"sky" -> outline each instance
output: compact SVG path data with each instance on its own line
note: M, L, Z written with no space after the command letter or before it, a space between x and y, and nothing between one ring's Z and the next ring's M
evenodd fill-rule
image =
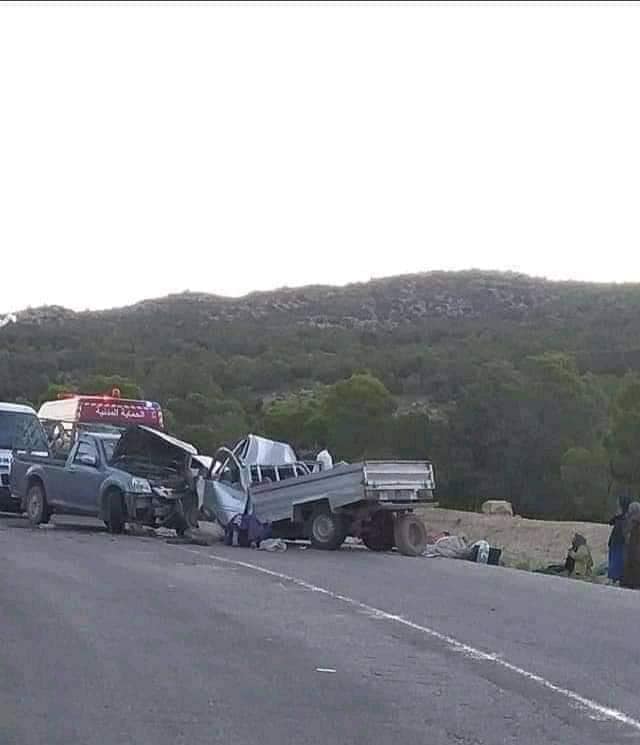
M640 281L640 98L640 6L636 3L486 3L293 3L287 4L1 3L0 20L0 313L50 303L77 309L113 307L185 290L237 296L251 291L316 283L339 284L404 273L475 268L517 271L550 278L595 281Z

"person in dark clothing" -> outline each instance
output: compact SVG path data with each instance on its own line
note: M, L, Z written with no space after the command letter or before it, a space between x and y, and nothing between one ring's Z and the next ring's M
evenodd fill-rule
M619 510L617 514L612 517L608 524L612 526L608 544L608 577L611 582L618 583L622 580L624 565L624 526L629 506L632 498L623 496L618 499Z
M635 589L640 589L640 502L632 502L628 508L624 526L624 565L621 585L624 587Z

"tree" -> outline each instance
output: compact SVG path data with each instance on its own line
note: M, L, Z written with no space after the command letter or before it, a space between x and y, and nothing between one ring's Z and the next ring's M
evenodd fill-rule
M318 413L319 403L315 398L296 394L273 401L267 408L264 415L264 429L267 436L273 439L288 442L298 448L311 447L314 440L308 441L306 425Z
M47 401L52 401L57 399L60 394L76 392L76 387L55 383L50 383L47 387L46 391L39 397L39 405Z
M624 489L636 492L640 489L640 379L631 379L615 398L611 407L610 420L610 430L606 439L606 446L609 454L611 474L617 485Z
M565 489L566 500L562 512L562 516L568 519L576 519L600 521L606 518L609 509L610 495L610 483L607 454L604 448L600 446L590 450L583 447L574 447L566 451L562 457L561 476Z
M81 393L85 395L109 395L113 389L119 389L122 398L129 399L141 399L144 397L141 387L135 382L119 375L93 375L82 380L76 389Z
M442 435L426 413L410 413L394 416L392 423L392 433L391 442L394 455L399 458L406 459L425 459L432 458L438 436Z
M328 388L321 406L321 412L326 421L329 441L338 458L352 460L384 454L387 435L389 430L390 420L396 406L393 398L381 381L369 374L354 374L349 379L338 382Z
M201 452L212 454L219 446L235 444L247 431L248 425L245 411L237 401L230 399L205 396L199 393L189 393L183 398L172 398L167 401L167 417L171 419L177 435L195 445Z
M461 485L471 498L495 496L510 499L519 511L526 514L565 514L567 502L567 481L562 482L562 457L570 448L581 447L590 451L598 445L605 427L606 411L604 399L591 379L585 379L580 375L572 358L566 355L546 353L527 358L519 369L509 362L488 362L479 368L475 382L466 386L454 416L451 436L454 443L467 443L472 455L472 466L466 468L466 481Z

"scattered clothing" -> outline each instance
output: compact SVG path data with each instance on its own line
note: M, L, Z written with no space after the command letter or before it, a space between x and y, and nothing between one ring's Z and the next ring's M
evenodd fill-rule
M253 546L259 548L262 541L271 538L271 525L259 522L254 514L238 514L232 518L226 526L224 544L230 546L251 547Z
M429 534L427 536L427 544L432 545L436 543L440 538L447 537L451 535L449 531L443 531L435 535Z
M287 550L287 545L282 539L278 538L274 539L270 538L261 541L257 549L272 552L283 552Z
M484 564L488 563L490 550L490 544L485 540L481 540L476 542L471 546L472 558L475 562Z
M423 555L429 558L435 558L439 557L444 558L469 559L471 555L471 548L468 546L464 537L447 535L440 538L432 545L428 545Z
M567 568L567 563L564 564L555 564L549 565L544 568L534 570L534 573L569 576L569 571Z

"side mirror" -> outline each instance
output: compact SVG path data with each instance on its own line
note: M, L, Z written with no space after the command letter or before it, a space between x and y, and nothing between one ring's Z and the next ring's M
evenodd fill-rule
M84 454L79 456L79 462L83 465L93 467L97 467L97 459L94 455Z

